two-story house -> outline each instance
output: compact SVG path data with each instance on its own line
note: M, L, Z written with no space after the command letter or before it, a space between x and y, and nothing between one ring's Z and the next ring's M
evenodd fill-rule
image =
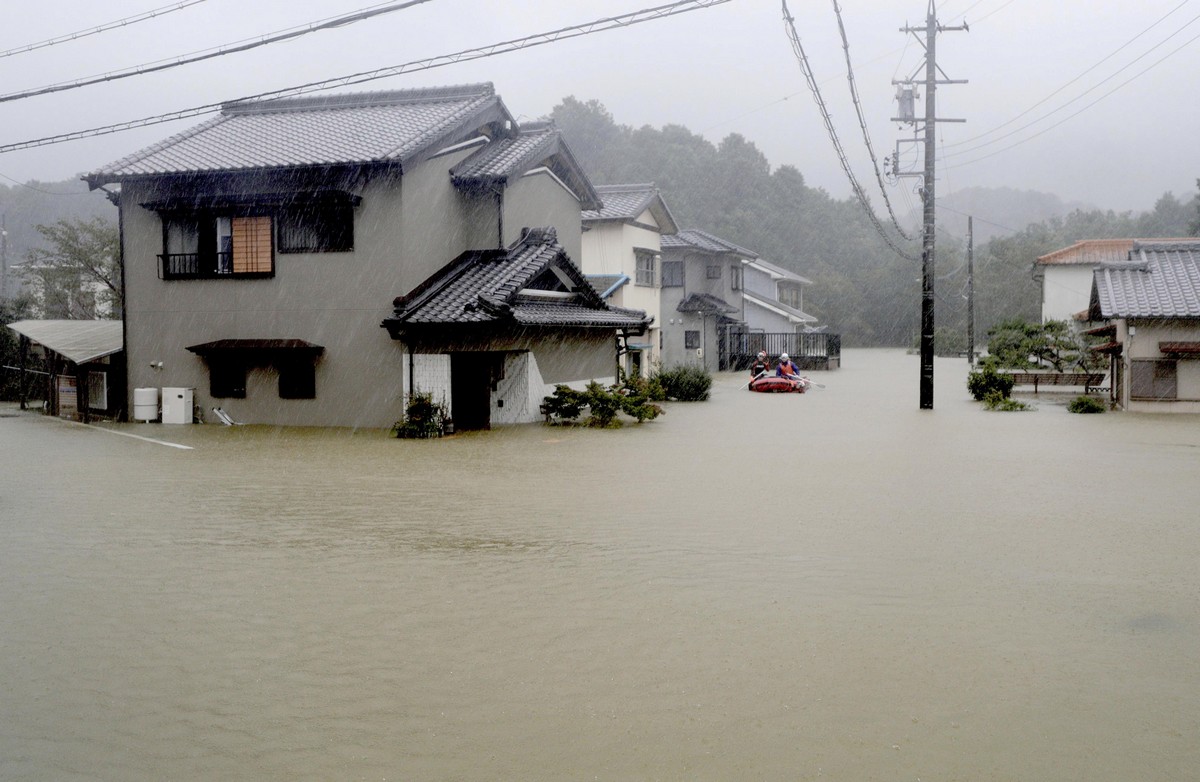
M556 384L614 377L618 340L645 331L646 315L608 307L572 265L581 250L580 211L601 208L596 192L554 126L517 124L490 84L443 88L238 102L224 105L219 116L87 175L91 187L119 186L129 395L139 386L192 387L201 410L219 405L244 422L295 425L386 427L402 417L407 395L424 391L447 403L460 428L536 419L536 400ZM414 306L431 298L448 308L413 323ZM466 274L475 286L447 298L431 295Z
M1111 399L1125 410L1147 412L1200 412L1200 239L1136 241L1123 260L1105 262L1094 272L1088 319L1108 322L1090 333L1108 337L1108 342L1096 349L1111 356Z
M807 278L759 258L743 260L743 295L746 301L745 320L749 330L770 333L801 332L812 327L818 319L804 312L804 288L812 284Z
M623 361L623 370L632 375L646 374L654 364L661 363L661 262L661 236L677 233L677 225L658 189L653 184L597 185L596 190L603 203L600 209L582 211L582 251L581 268L614 305L645 311L653 321L643 338L628 345Z
M688 229L662 238L661 307L661 323L662 361L665 366L696 365L714 371L729 368L721 365L721 341L728 339L730 332L745 331L745 303L743 295L743 261L758 258L757 254L700 230Z

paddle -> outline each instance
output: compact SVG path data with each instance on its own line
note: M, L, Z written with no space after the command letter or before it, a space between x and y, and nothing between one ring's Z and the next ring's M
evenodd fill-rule
M809 378L800 376L795 374L788 374L783 376L798 382L806 386L815 386L822 389L826 388L825 384L816 383L815 381L811 381Z
M766 375L768 370L765 369L759 373L755 376L742 387L742 389L746 389L756 380Z

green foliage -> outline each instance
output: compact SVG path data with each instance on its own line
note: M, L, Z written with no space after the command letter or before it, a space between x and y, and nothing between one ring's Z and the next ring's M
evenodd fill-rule
M997 411L1021 411L1033 409L1024 402L1005 396L999 389L994 389L985 393L982 399L985 409Z
M1085 395L1080 395L1070 402L1067 407L1068 411L1072 413L1088 414L1105 412L1106 406L1101 400Z
M708 371L702 367L691 365L681 365L665 370L661 370L657 373L656 378L663 388L667 398L682 401L704 401L708 399L713 380Z
M397 422L392 429L392 435L404 439L417 439L438 438L444 435L450 420L446 406L433 401L431 394L419 393L411 396L406 407L404 420Z
M554 425L576 425L586 408L589 414L582 424L594 428L619 428L622 424L618 414L623 413L633 418L639 423L654 419L664 412L663 408L652 402L645 392L631 389L628 379L625 384L606 387L595 381L590 382L585 391L578 391L563 385L557 385L553 394L544 398L541 409L547 418L547 423ZM640 387L648 385L644 380L631 385Z
M1015 381L1011 376L998 373L993 362L982 363L980 370L969 373L967 383L968 390L976 401L985 401L989 398L997 396L1002 399L1009 398Z
M44 317L66 319L121 318L123 311L123 304L118 230L115 222L97 217L88 220L62 219L51 225L36 225L48 246L31 249L26 256L28 263L22 267L24 278L37 292Z
M0 299L0 400L9 401L18 400L20 395L20 374L18 370L5 369L2 367L20 367L19 335L4 325L14 322L33 318L33 301L27 294L12 299ZM33 370L43 370L43 360L31 352L27 359L27 368ZM40 395L44 384L36 379L42 376L34 376L26 393Z
M1019 318L1012 318L1004 321L989 330L988 352L1003 367L1015 369L1040 368L1051 368L1057 371L1094 371L1104 366L1105 359L1088 350L1089 340L1075 333L1066 321L1056 320L1045 323L1027 322Z

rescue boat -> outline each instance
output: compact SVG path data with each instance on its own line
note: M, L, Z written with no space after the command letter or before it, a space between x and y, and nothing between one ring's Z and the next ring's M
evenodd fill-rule
M766 393L804 393L808 385L805 379L770 375L766 375L753 379L748 386L749 390Z

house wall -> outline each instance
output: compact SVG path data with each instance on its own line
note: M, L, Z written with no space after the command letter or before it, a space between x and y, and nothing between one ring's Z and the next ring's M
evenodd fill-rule
M1168 358L1158 350L1158 342L1200 342L1200 323L1194 321L1172 320L1145 320L1131 321L1119 320L1117 324L1117 339L1123 346L1121 359L1122 367L1118 401L1125 410L1132 412L1145 412L1200 413L1200 359L1177 359L1176 364L1176 400L1156 401L1131 399L1131 363L1135 360ZM1130 334L1131 325L1135 333Z
M559 243L573 262L578 265L582 257L581 244L581 209L579 199L548 171L540 170L531 173L509 184L504 195L503 206L504 243L507 247L520 239L522 229L551 226L556 229Z
M643 349L643 373L653 372L653 365L661 362L659 330L662 322L661 256L660 235L657 231L616 221L592 223L582 235L581 269L586 274L626 274L631 281L622 286L609 302L614 306L644 310L653 320L653 324L644 335L631 339L630 343L649 346ZM636 285L636 249L648 249L660 254L654 286ZM652 221L652 217L647 210L638 221Z
M661 288L662 366L667 367L678 365L699 365L714 373L719 369L719 356L717 338L717 316L678 312L678 305L691 293L706 293L717 297L739 309L727 315L734 320L744 320L745 304L741 292L732 290L730 267L741 262L735 256L698 252L669 248L663 251L663 260L683 260L684 287ZM699 331L700 349L686 348L686 331ZM720 279L707 279L707 267L711 264L721 266Z
M745 320L749 328L767 333L790 333L796 331L797 326L787 317L760 306L750 301L745 302Z
M402 416L407 362L402 344L393 340L379 324L392 313L392 298L405 293L467 249L496 246L498 218L494 199L464 195L451 185L447 170L472 151L466 150L417 164L402 177L381 174L361 184L362 203L355 209L355 241L352 253L275 254L275 276L269 279L159 280L157 255L164 249L160 215L139 204L168 194L151 182L128 181L122 186L123 252L126 265L126 317L129 378L127 402L131 409L133 388L175 386L195 388L196 404L204 411L220 405L238 421L284 425L389 427ZM296 338L325 347L316 364L316 399L280 400L275 370L255 370L248 375L246 399L210 397L209 374L205 361L186 350L186 346L226 338ZM288 185L258 176L253 184L255 192ZM149 368L160 360L163 368Z
M1042 323L1052 320L1065 320L1072 323L1073 315L1089 308L1094 266L1087 264L1074 264L1072 265L1047 265L1040 267L1043 274L1042 287Z

